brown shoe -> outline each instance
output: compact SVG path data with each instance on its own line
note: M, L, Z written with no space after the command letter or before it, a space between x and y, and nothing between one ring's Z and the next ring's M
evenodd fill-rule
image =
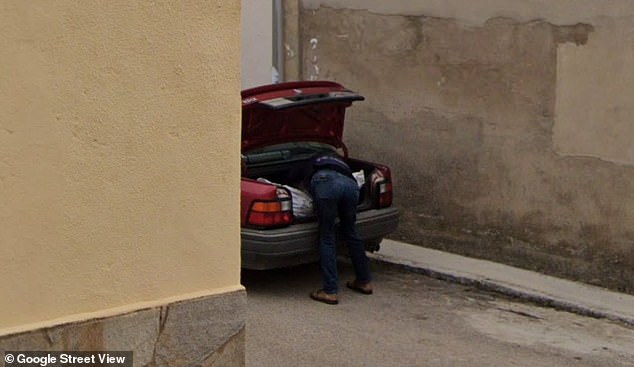
M371 284L372 283L361 283L356 280L352 281L349 281L346 283L347 287L353 290L362 294L369 295L373 294L373 288Z
M311 299L328 304L333 305L339 304L338 303L337 294L331 294L325 293L323 289L322 289L311 292L310 295Z

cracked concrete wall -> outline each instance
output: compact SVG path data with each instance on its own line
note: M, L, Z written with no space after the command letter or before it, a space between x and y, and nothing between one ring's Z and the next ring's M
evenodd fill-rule
M240 108L240 1L171 1L155 3L118 1L84 2L64 1L3 1L0 5L0 259L0 336L90 320L99 320L181 301L240 290L239 170ZM208 324L222 322L225 315L206 312L204 318L188 317L193 334ZM108 334L111 341L124 344L115 331ZM115 327L123 332L128 327L123 322ZM245 318L240 309L232 317ZM135 330L126 330L133 338Z
M298 42L287 44L298 57L286 59L299 65L297 79L334 79L365 95L367 100L350 109L345 138L353 155L391 164L395 175L396 204L403 209L402 223L394 238L486 258L631 292L634 276L634 163L631 140L634 135L630 101L634 96L634 58L632 44L634 5L626 1L609 1L599 8L591 1L498 1L482 2L448 1L397 1L308 0L296 2L300 24Z

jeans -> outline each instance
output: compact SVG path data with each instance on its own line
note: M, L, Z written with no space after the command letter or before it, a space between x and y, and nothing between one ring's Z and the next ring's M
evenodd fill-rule
M311 192L319 224L319 240L320 262L323 280L324 293L333 294L338 292L337 253L335 227L337 216L339 219L341 235L346 242L355 273L357 282L368 283L371 279L369 264L364 245L356 230L356 212L359 196L359 189L354 179L332 170L324 169L316 172L311 179Z

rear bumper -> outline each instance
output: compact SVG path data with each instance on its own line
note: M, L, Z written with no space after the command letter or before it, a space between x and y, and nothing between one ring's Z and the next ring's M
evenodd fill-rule
M241 247L242 267L248 269L262 270L297 265L317 261L319 257L318 248L318 227L316 222L291 225L284 228L264 230L241 228ZM380 239L396 230L399 218L399 213L397 209L391 207L382 209L362 211L357 214L357 229L361 237L365 241Z

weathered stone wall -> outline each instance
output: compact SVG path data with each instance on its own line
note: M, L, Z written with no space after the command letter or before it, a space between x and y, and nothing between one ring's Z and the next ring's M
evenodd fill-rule
M634 7L622 2L607 4L605 14L578 15L559 2L541 17L537 7L522 7L529 2L513 1L495 11L471 4L477 19L467 17L454 2L370 2L334 1L299 1L299 41L289 44L288 62L300 65L299 79L333 79L365 95L367 100L350 109L345 138L353 155L390 164L395 174L396 204L403 209L403 220L395 238L474 256L478 256L632 292L634 276L634 164L631 141L634 134L629 102L634 96L634 59L630 43L634 29L625 9L634 15ZM611 6L617 6L625 18L616 19ZM611 34L622 38L623 43L610 38Z

